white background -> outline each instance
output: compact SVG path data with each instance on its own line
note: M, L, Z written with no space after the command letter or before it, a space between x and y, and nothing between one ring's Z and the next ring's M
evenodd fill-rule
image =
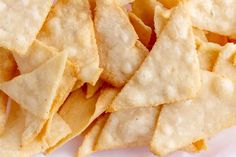
M236 157L236 125L235 127L228 129L225 130L216 136L209 140L208 141L208 150L197 154L191 154L183 152L176 152L165 157ZM93 154L88 157L155 157L152 153L148 152L148 148L136 148L132 149L128 149L116 150L100 152ZM77 148L79 147L81 141L82 140L77 137L54 152L52 154L45 156L41 154L34 156L35 157L76 157Z

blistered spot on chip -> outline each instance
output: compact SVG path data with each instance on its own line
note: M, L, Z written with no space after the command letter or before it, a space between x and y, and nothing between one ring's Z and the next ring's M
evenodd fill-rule
M214 84L216 92L219 96L226 97L231 97L234 93L234 85L232 81L226 78L221 78L223 79L219 79L215 80L215 84Z

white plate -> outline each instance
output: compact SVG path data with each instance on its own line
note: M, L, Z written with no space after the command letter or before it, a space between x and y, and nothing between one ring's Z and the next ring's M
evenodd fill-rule
M176 152L171 154L165 157L236 157L236 126L235 127L228 129L225 130L213 138L209 140L208 141L208 150L197 154L193 154L182 152ZM125 149L108 151L100 152L94 154L88 157L155 157L152 153L148 152L148 148L135 148L133 149ZM41 154L33 156L34 157L76 157L76 152L81 140L82 139L76 138L75 138L51 154L47 156L45 156Z

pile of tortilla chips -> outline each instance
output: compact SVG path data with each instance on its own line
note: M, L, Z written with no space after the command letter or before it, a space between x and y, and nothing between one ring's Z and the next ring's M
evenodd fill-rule
M207 149L206 140L223 130L236 124L236 43L236 1L202 0L56 0L20 0L16 1L2 0L0 4L0 157L28 157L41 152L48 154L78 135L84 136L84 140L78 150L77 157L85 157L94 152L103 150L144 146L148 146L154 154L162 156L178 150L194 153Z

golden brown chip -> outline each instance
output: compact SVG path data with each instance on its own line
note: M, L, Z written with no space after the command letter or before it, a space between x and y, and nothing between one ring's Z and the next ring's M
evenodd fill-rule
M135 30L138 35L139 39L143 44L144 45L147 47L148 47L148 43L149 44L152 32L152 30L149 26L145 25L141 19L134 14L135 13L130 12L129 15L130 22L131 22Z
M222 46L224 46L228 41L228 37L226 36L220 35L215 33L209 32L207 32L206 35L208 41L211 42L216 43Z
M100 87L101 89L104 84L104 82L103 81L99 79L94 86L93 86L89 84L87 84L86 88L87 86L86 93L86 98L91 98L95 93L99 91Z
M137 46L138 41L138 37L124 10L113 0L97 0L97 5L95 15L95 23L96 33L99 51L100 58L101 62L100 61L101 66L104 70L101 76L103 80L104 80L117 87L122 87L131 77L139 67L141 63L142 63L148 52L149 51L144 49Z
M155 154L160 155L164 155L177 150L185 146L202 139L206 139L212 136L226 128L230 127L236 124L236 116L235 118L236 110L235 102L236 100L235 96L236 92L236 83L227 78L219 76L215 73L204 71L202 71L202 86L197 97L186 101L170 104L164 105L161 111L157 125L151 144L151 149Z
M94 151L95 153L94 147L96 143L100 133L105 124L106 121L108 117L108 115L103 115L101 116L100 116L90 129L88 131L84 138L83 142L82 143L79 148L77 155L77 157L85 157L93 153Z
M198 57L201 69L204 70L212 71L217 59L220 52L222 48L220 45L214 43L206 42L202 42L198 48Z
M178 3L182 0L157 0L161 3L165 6L165 7L169 9L174 7L178 5Z
M110 108L110 111L115 111L130 108L149 106L156 106L161 104L174 102L191 98L196 95L200 87L200 70L195 46L195 42L191 24L187 13L185 11L185 5L181 5L173 11L170 19L164 30L162 32L160 36L149 55L135 74L123 88L113 102Z
M50 46L57 48L59 51L68 52L70 61L78 67L79 73L79 77L82 82L87 82L91 84L95 84L99 77L102 71L99 67L99 59L95 37L94 28L92 20L89 6L89 2L86 0L68 0L66 1L62 0L58 0L53 8L50 13L47 20L37 38L37 39Z
M65 122L69 125L72 130L72 133L55 145L47 150L47 152L50 152L72 138L82 133L95 119L105 111L118 92L118 90L113 88L106 88L101 91L101 94L97 93L91 98L86 100L86 96L81 89L78 90L73 92L67 99L65 103L61 109L59 113Z

